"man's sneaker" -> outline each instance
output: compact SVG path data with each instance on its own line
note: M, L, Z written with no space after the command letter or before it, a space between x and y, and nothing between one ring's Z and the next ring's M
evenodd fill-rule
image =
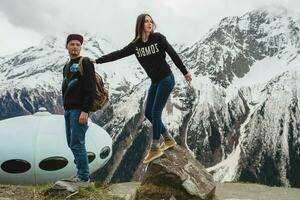
M86 181L83 180L76 176L75 178L74 176L74 178L70 180L70 183L71 185L76 187L77 185L77 187L86 188L90 186L90 179L89 179Z
M61 186L69 186L75 189L75 190L79 188L79 187L84 188L85 188L89 187L90 183L90 179L86 181L82 180L77 176L72 176L72 177L58 181L55 183Z
M177 142L173 139L167 139L161 144L160 149L163 150L163 151L168 149L177 145Z
M151 148L148 153L143 162L145 164L150 162L159 157L163 155L163 153L161 149L159 148Z

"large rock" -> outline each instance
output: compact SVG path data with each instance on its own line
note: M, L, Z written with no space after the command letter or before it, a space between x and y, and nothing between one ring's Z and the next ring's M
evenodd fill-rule
M163 156L151 162L143 179L140 187L137 192L135 200L159 200L163 199L168 200L173 199L171 200L207 199L214 195L216 186L211 175L205 169L189 152L189 151L177 145L176 147L165 151Z

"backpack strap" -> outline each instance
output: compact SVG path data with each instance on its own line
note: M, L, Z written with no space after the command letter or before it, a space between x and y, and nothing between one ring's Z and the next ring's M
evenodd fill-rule
M64 65L63 71L63 75L66 77L67 77L69 72L69 68L68 67L70 62L68 60Z
M83 70L84 72L83 65L83 59L87 57L81 57L79 60L78 65L79 71L81 75L82 77L83 75Z

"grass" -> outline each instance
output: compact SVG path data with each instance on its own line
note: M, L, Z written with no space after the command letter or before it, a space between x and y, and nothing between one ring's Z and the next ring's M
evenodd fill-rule
M49 185L41 186L26 186L4 185L0 185L0 198L9 198L13 200L64 200L70 195L66 193L52 193L48 192L48 189L51 188L51 184L47 184ZM101 184L93 183L91 186L85 189L80 189L78 193L66 199L74 200L76 199L89 200L124 200L121 198L115 197L110 194L109 193L106 187L102 186Z

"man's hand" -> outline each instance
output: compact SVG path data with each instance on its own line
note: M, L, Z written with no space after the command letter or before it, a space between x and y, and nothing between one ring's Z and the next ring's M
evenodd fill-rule
M88 119L88 113L82 111L79 118L79 124L82 125L86 123Z

